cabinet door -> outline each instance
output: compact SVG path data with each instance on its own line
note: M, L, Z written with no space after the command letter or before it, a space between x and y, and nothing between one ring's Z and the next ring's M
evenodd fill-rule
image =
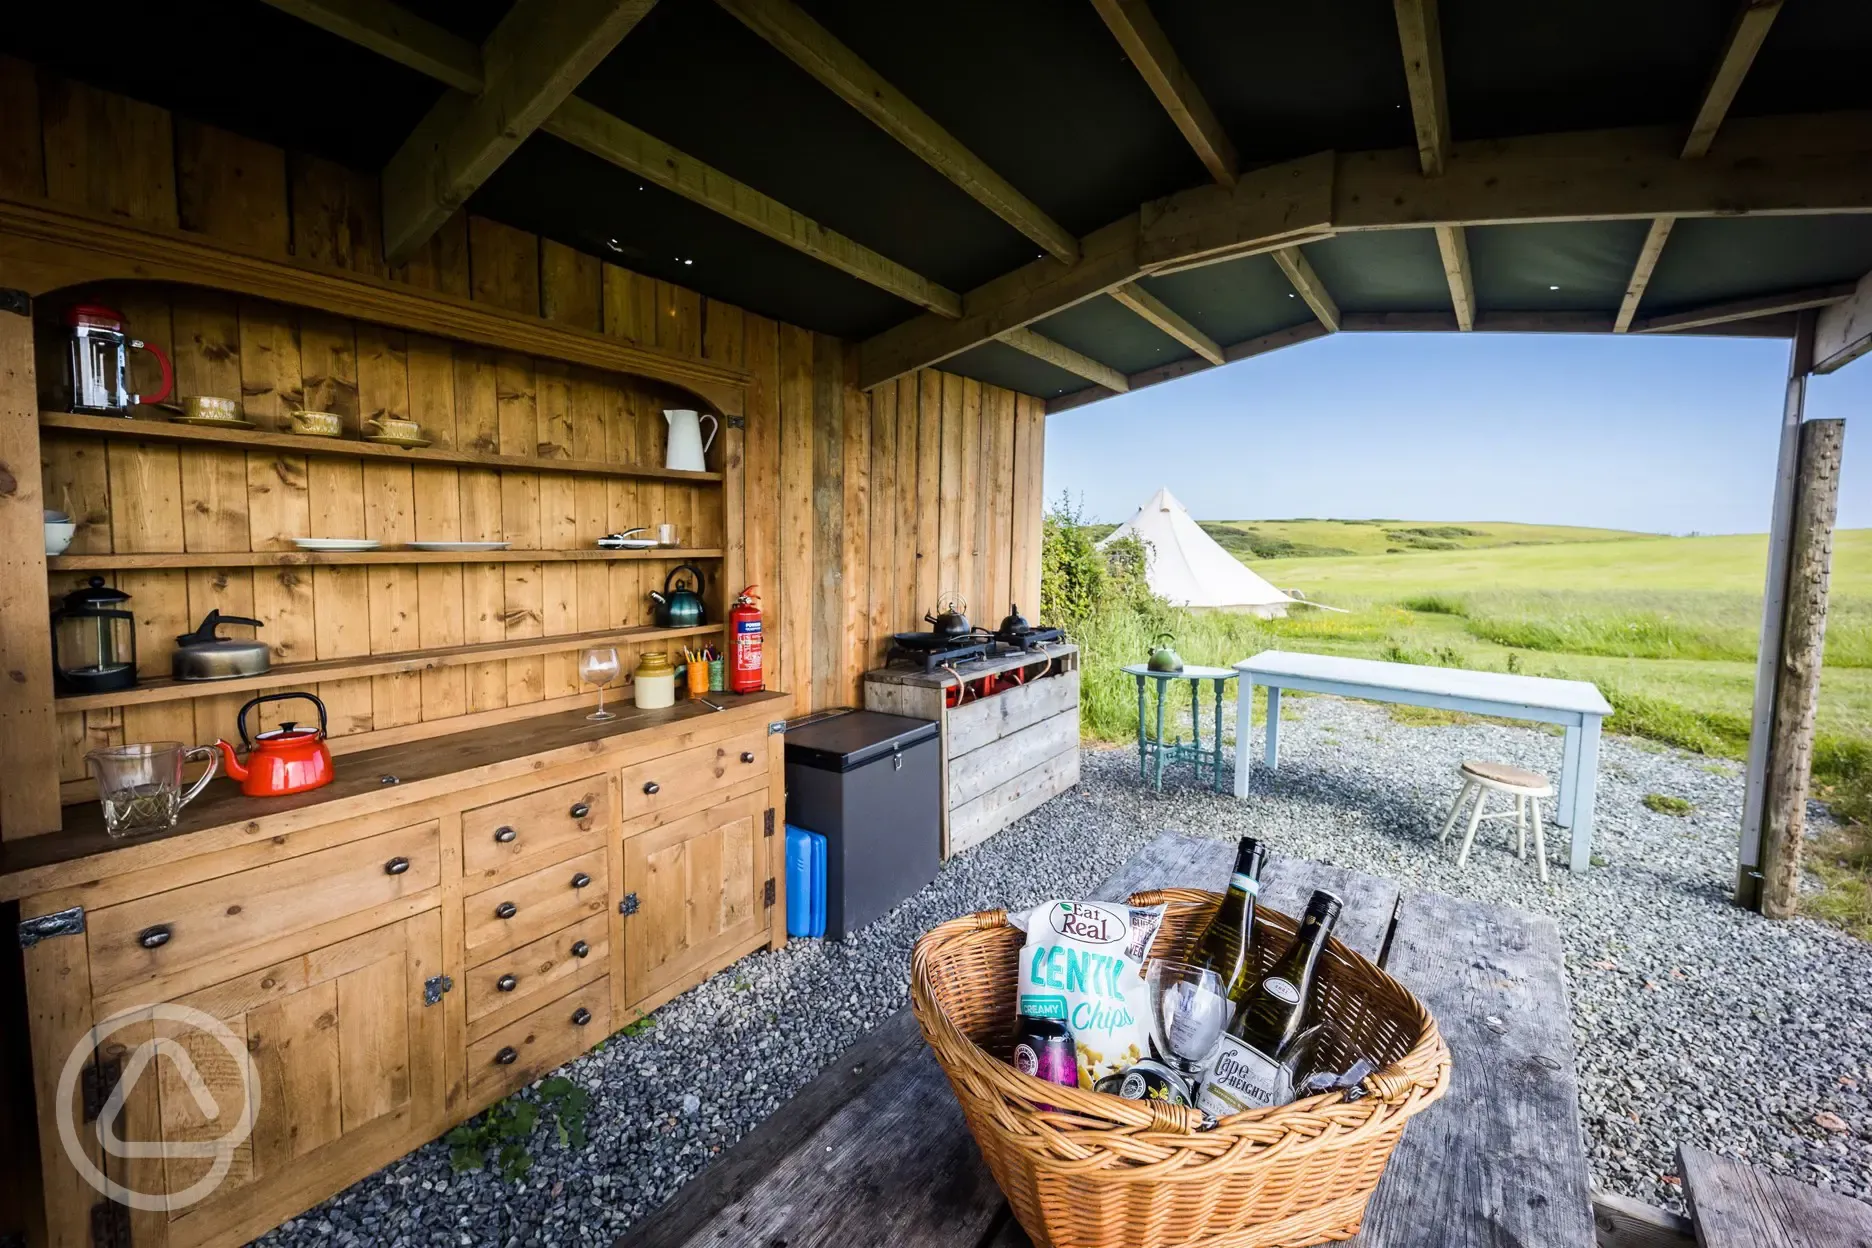
M767 842L763 834L764 793L737 799L635 835L623 843L626 907L634 897L637 909L624 921L625 1000L636 1003L680 981L694 979L713 971L731 954L757 941L765 929L764 886L770 874Z
M119 1161L113 1177L137 1193L168 1193L171 1207L135 1214L135 1243L180 1245L249 1235L276 1223L430 1137L439 1126L445 1098L443 1008L425 1004L425 981L442 973L439 912L429 911L182 997L172 1003L220 1022L221 1035L190 1021L162 1016L126 1026L109 1036L101 1052L122 1062L122 1111L118 1122L98 1124L123 1140L157 1143ZM248 1111L253 1124L244 1141L216 1155L216 1145Z

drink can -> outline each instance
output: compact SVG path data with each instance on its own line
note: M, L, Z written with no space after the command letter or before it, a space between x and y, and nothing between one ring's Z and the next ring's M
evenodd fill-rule
M1014 1065L1021 1072L1049 1082L1065 1086L1078 1086L1076 1047L1071 1030L1063 1021L1022 1014L1017 1020Z

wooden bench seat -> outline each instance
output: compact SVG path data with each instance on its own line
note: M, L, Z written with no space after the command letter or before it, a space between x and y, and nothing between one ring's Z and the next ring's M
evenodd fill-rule
M1686 1145L1679 1147L1680 1169L1700 1248L1872 1248L1872 1206L1738 1161Z

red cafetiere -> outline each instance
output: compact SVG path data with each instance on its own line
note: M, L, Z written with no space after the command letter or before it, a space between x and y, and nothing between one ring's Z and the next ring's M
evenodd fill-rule
M258 797L279 797L312 789L331 783L334 773L332 758L326 743L327 711L322 701L310 693L295 692L257 697L243 705L237 719L243 749L248 755L245 765L237 760L235 748L223 739L214 743L223 753L227 774L240 783L244 795ZM249 711L262 703L305 698L318 708L319 725L316 731L286 720L279 728L250 737L246 721Z

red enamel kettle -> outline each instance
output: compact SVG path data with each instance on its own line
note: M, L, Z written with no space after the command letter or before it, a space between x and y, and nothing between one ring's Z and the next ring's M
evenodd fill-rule
M332 758L326 743L327 711L322 701L310 693L292 692L256 697L242 706L237 721L243 748L249 754L245 766L238 761L234 746L219 738L215 744L223 753L227 774L240 783L244 795L259 797L285 796L329 784L334 774ZM247 728L247 713L262 703L295 699L310 700L318 709L319 725L316 731L286 720L279 728L250 737Z

